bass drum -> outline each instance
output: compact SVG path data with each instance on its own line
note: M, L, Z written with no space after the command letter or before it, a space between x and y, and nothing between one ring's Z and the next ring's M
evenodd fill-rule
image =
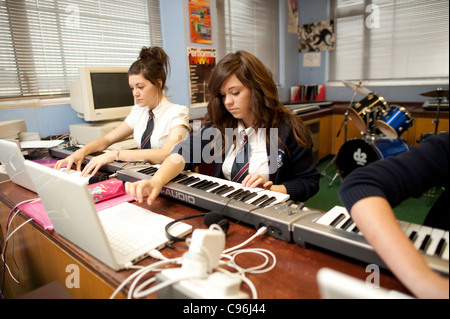
M346 142L340 149L337 155L336 161L337 171L341 178L345 178L350 173L357 168L365 166L380 159L384 159L390 156L394 156L409 150L408 146L404 141L399 139L395 140L385 137L379 137L377 140L368 142L368 141L361 139L353 139Z

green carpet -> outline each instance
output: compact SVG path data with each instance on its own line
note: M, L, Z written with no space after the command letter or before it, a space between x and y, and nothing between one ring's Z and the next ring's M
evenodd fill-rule
M338 196L338 190L341 183L339 176L332 183L332 178L334 177L336 170L336 166L333 164L324 172L327 165L334 159L330 156L320 161L317 167L320 173L325 173L320 180L320 188L317 194L305 202L306 206L324 211L328 211L336 205L343 206ZM418 224L423 224L425 217L431 206L437 198L439 190L437 190L434 197L430 196L426 193L419 198L413 198L406 200L396 207L394 209L397 219Z

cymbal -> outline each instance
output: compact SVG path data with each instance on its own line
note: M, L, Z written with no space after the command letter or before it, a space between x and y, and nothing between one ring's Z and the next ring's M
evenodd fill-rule
M365 88L360 84L355 84L351 82L345 81L343 81L344 85L346 86L353 91L366 96L370 94L371 92L371 91Z
M443 90L439 88L440 89L438 89L434 91L430 91L425 93L419 94L422 96L428 97L432 97L441 98L449 95L449 91L447 90Z

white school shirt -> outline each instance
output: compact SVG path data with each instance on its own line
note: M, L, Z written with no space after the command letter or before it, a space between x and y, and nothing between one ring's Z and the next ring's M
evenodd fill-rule
M269 171L267 151L266 140L266 130L260 128L256 133L256 130L252 128L245 129L248 136L248 142L250 147L249 168L249 174L258 174L267 181L269 180ZM236 147L231 146L227 153L222 167L222 172L227 180L231 180L231 172L234 160L242 143L242 140L239 134L236 140ZM239 122L238 129L238 135L244 128Z
M151 149L162 148L167 139L169 133L172 128L179 125L184 125L187 129L189 126L189 109L185 106L180 105L169 102L166 98L163 98L158 106L153 110L154 118L154 127L151 139ZM140 148L142 136L146 129L149 116L149 107L141 107L138 103L132 107L130 114L124 119L131 129L133 129L134 139L139 148Z

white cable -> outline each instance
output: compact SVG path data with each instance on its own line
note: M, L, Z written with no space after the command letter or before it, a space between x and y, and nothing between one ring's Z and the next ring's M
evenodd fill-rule
M263 226L264 227L259 228L257 232L252 236L242 243L230 248L223 251L225 254L232 251L244 246L250 242L257 237L266 233L267 231L267 227Z
M5 264L6 269L7 269L10 276L15 282L19 284L20 282L19 280L15 278L11 271L9 266L8 265L5 261L3 254L1 254L2 260L2 262L6 263Z
M15 228L13 232L9 234L7 238L5 239L5 243L22 227L26 224L32 221L31 217L30 219L29 219L20 225L16 228Z
M6 262L6 253L7 243L10 238L14 235L14 233L24 225L32 220L31 218L15 229L12 233L8 235L8 233L14 219L19 212L18 207L22 205L22 204L35 202L39 200L39 199L34 198L36 199L31 199L23 201L17 204L13 207L8 215L9 222L8 223L5 228L8 232L4 235L7 236L3 244L4 245L2 250L0 254L2 258L2 262L4 263L5 267L8 271L8 272L11 277L16 283L20 283L20 281L14 277L11 271L9 266ZM13 252L12 254L12 258L14 259Z
M169 260L169 258L165 257L159 250L155 249L154 249L149 252L149 256L155 259L164 260Z
M142 268L138 270L125 279L116 289L109 298L114 299L119 292L124 288L126 284L134 278L147 271L152 271L148 269L155 268L155 271L157 267L172 263L175 263L182 260L181 256L180 258L176 258L167 260L163 260Z
M274 254L270 251L266 249L256 248L252 249L242 249L237 251L230 254L231 258L231 265L237 269L241 272L246 273L259 274L267 272L271 270L275 267L276 263L276 258ZM265 257L265 262L257 266L252 267L248 268L243 268L236 264L235 258L242 253L253 253L258 254ZM265 253L269 254L273 258L272 264L268 267L264 269L264 268L269 262L269 258Z

